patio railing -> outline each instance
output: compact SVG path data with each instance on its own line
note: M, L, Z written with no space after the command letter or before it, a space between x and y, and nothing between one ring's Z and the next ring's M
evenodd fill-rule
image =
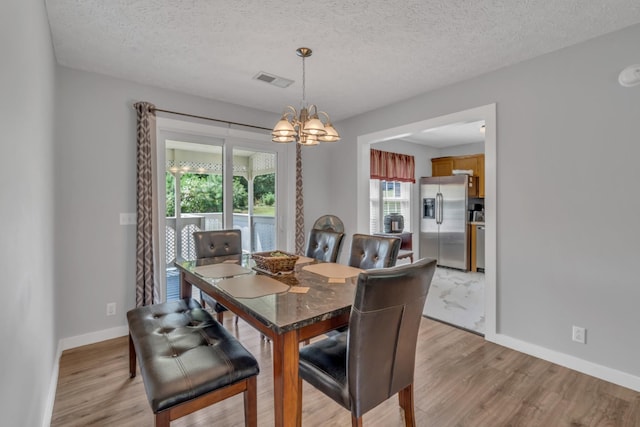
M217 230L223 228L222 213L199 213L197 214L184 214L178 219L171 217L166 217L166 268L171 268L176 259L195 260L195 249L192 234L195 231ZM276 222L274 216L264 216L241 214L233 213L233 228L242 230L242 247L244 252L256 252L276 249Z

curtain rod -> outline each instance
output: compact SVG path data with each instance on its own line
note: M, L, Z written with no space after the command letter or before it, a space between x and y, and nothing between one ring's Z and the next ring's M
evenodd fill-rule
M235 122L213 118L184 113L156 108L153 108L153 111L158 112L162 112L177 115L213 121L224 123L231 125L235 125L247 127L264 130L272 131L272 129L253 125Z

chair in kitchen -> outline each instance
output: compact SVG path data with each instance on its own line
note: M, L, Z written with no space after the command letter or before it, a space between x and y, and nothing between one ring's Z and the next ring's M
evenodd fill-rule
M401 243L401 238L385 235L386 236L376 235L354 234L352 239L350 256L348 265L363 269L382 268L395 267Z
M196 259L200 261L205 260L209 263L218 263L234 261L241 265L242 259L242 249L241 230L235 229L229 230L215 230L194 232L193 236L195 244ZM223 323L224 312L228 309L207 294L200 291L202 306L208 305L216 312L218 322ZM238 319L236 315L235 320L237 324Z
M305 256L327 262L336 262L339 254L343 239L344 233L337 232L329 230L312 229L309 233L308 241Z
M306 381L351 412L353 426L362 426L362 415L397 393L400 405L403 409L406 426L415 426L413 386L417 336L427 295L436 267L436 259L421 259L412 264L406 264L391 268L368 270L358 276L355 298L352 306L348 330L300 348L299 357L299 388L298 413L302 414L302 380Z

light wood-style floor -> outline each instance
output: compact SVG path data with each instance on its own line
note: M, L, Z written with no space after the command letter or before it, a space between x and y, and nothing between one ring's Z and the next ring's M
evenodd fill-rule
M415 376L415 411L418 425L434 427L463 426L477 427L528 426L554 427L607 426L613 427L640 426L640 393L489 343L481 337L423 317L420 331ZM128 339L124 337L65 351L61 357L58 384L51 426L153 426L153 420L140 375L130 380L128 374ZM260 334L241 320L236 327L233 323L233 316L227 313L225 324L259 360L261 371L258 380L258 396L259 426L273 426L271 344L260 339ZM303 426L350 426L350 416L347 411L305 383L303 390ZM236 396L176 421L171 426L243 426L242 397ZM404 425L396 396L364 415L364 426L392 427Z

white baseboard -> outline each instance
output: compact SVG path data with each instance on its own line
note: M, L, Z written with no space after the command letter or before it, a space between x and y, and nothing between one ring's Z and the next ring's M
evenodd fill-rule
M640 377L636 376L614 369L546 348L507 336L500 334L491 334L491 337L485 337L487 340L512 349L568 368L630 389L636 391L640 391Z
M53 370L51 376L45 411L43 416L42 427L48 427L51 423L59 373L59 365L62 352L66 350L85 345L87 345L127 335L128 333L128 326L121 326L113 328L94 332L77 336L66 338L59 340L54 362Z
M117 327L89 333L72 337L64 338L60 340L62 351L107 340L128 335L128 326L121 326Z
M62 352L61 343L59 340L53 365L53 370L51 376L48 392L45 410L43 416L42 427L47 427L51 425L51 422L55 400L55 397L57 389L57 385L59 373L59 363L61 354Z

